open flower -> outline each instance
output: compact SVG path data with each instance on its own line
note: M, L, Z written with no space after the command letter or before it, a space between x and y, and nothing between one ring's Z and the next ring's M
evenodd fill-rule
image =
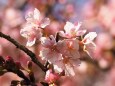
M62 59L58 60L55 61L54 66L55 69L60 72L64 70L65 70L66 75L74 76L75 74L75 70L77 69L75 69L80 63L80 59L79 61L80 55L78 49L79 51L79 47L78 40L74 39L65 39L61 41L58 41L57 46L58 51L62 54Z
M96 47L95 43L93 41L96 36L97 36L96 32L90 32L83 38L82 42L84 45L84 51L91 57L93 57L94 51Z
M57 61L61 59L62 59L62 57L61 52L60 54L58 50L57 49L57 45L56 47L57 44L53 35L52 34L49 38L47 37L41 37L41 44L42 44L44 48L40 51L40 55L42 58L43 59L47 60L51 63L55 63L55 61Z
M58 72L62 72L64 69L67 75L71 75L74 76L75 74L75 67L79 65L78 64L81 62L79 60L80 56L78 51L79 49L79 45L77 40L75 39L67 39L60 41L56 42L54 36L50 35L49 39L48 37L41 37L41 43L43 46L44 47L43 50L40 51L40 55L42 58L43 59L47 60L51 63L54 64L54 70L55 68Z
M31 12L26 15L26 18L27 22L23 28L22 30L21 28L20 34L24 37L28 39L27 44L25 45L29 46L33 46L31 45L35 44L36 39L40 40L39 39L41 38L42 34L41 29L39 28L43 28L47 26L50 22L49 18L41 19L41 16L39 10L38 10L35 8L34 12Z
M50 21L49 18L44 18L44 20L40 14L39 10L35 8L36 9L32 12L30 12L26 15L25 19L26 17L27 23L31 24L36 27L39 28L37 27L44 28L48 25L49 25Z
M64 56L66 56L76 58L80 58L79 51L78 52L79 48L78 40L74 39L65 39L63 40L58 42L57 44L57 48L60 53Z
M64 27L65 33L62 31L60 31L60 36L67 38L76 38L77 36L81 36L86 33L86 30L79 30L81 25L81 23L79 21L77 24L73 24L70 22L66 22L66 25Z

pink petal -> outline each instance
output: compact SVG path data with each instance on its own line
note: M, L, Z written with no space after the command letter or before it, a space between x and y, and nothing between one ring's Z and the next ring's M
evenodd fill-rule
M66 69L65 68L65 67L62 60L59 60L54 63L54 67L55 71L60 72L61 72Z
M75 71L72 65L68 64L64 65L66 66L66 71L65 69L66 74L71 76L75 76Z
M74 26L76 33L80 28L82 23L80 22L78 22L78 24Z
M49 51L50 50L46 48L42 50L41 49L39 56L40 56L42 60L47 60L47 57L46 57Z
M24 38L28 38L29 34L28 36L29 33L30 32L25 29L21 29L20 32L21 36L26 37Z
M49 55L49 59L48 59L50 63L55 63L57 61L62 59L62 58L61 54L54 51L55 52L51 51L50 51Z
M35 8L33 17L35 18L33 19L40 20L40 11L36 8Z
M65 35L64 31L59 31L59 35L63 37L65 37Z
M41 44L45 47L49 47L51 44L49 39L45 37L41 37L40 42L41 40Z
M24 25L23 29L20 30L20 33L23 37L28 38L29 35L31 34L35 34L36 30L36 29L33 25L29 24L25 24L25 27Z
M27 21L28 22L32 22L34 20L33 17L34 14L31 12L29 12L25 17L25 18Z
M85 34L86 32L86 30L78 30L76 35L79 36L81 36Z
M28 38L28 40L26 46L30 46L29 47L35 44L36 38L32 38L34 37L30 38L32 37Z
M66 25L64 27L65 32L69 34L71 34L71 30L74 28L74 24L73 24L70 22L66 22Z
M94 53L96 48L96 45L92 42L88 44L85 44L84 46L84 50L92 59L94 57Z
M94 40L94 39L97 35L96 32L89 32L84 38L83 40L86 40L84 44L87 44Z
M62 41L59 41L57 44L57 48L61 54L69 57L76 57L74 58L78 57L79 59L79 54L78 49L79 51L79 45L77 40L75 39L66 39Z
M25 31L23 30L25 29L21 29L20 32L21 36L25 37L26 39L28 37L27 33L29 32Z
M46 18L42 20L40 26L41 28L45 28L46 26L50 24L50 19L48 18Z
M41 52L40 50L40 55L38 56L42 57L43 61L44 59L49 61L50 63L54 63L62 58L61 54L56 52L57 51L53 51L47 48L44 48Z
M64 31L59 31L59 35L61 36L69 39L70 37L71 39L73 35L69 33L70 34L66 33L62 32Z
M56 42L55 43L55 39L53 35L50 35L48 39L48 37L41 37L40 42L41 40L41 43L44 47L49 48L53 46Z

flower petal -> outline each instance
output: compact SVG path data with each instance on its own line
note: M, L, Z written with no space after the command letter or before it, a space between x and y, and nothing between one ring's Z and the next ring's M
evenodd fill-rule
M59 35L63 37L65 37L65 35L64 31L59 31Z
M42 57L43 61L44 59L49 61L50 63L54 63L62 58L61 54L56 52L57 51L53 51L47 48L44 48L41 52L40 50L40 55L38 56Z
M85 44L84 46L84 50L92 59L94 56L94 52L96 48L96 45L92 42L88 44Z
M41 28L45 28L46 26L50 24L50 19L48 18L46 18L42 20L40 26Z
M85 34L86 32L86 30L78 30L76 35L79 36L81 36Z
M50 35L48 39L48 37L41 37L40 42L41 40L41 43L44 47L49 48L56 43L55 40L54 36L52 35Z
M25 18L27 21L28 22L32 22L33 20L33 15L35 15L31 12L29 12L25 17Z
M36 38L34 37L35 38L31 37L29 38L28 39L26 46L30 46L29 47L35 44Z
M51 44L49 39L45 37L41 37L40 39L41 43L44 47L49 47L50 45Z
M36 8L35 8L33 17L35 18L33 19L40 20L40 11Z
M83 44L87 44L94 40L94 39L97 35L96 32L89 32L84 38L83 40L85 40L85 43Z
M40 56L42 60L47 60L47 58L46 57L49 51L50 50L46 48L42 50L41 49L39 56Z
M78 49L79 51L79 45L77 40L75 39L64 39L66 40L59 41L57 44L57 48L59 52L63 55L70 57L77 58L75 57L79 58L79 54Z
M26 24L23 29L20 30L21 37L22 36L26 38L28 38L29 33L31 33L33 28L34 27L28 24Z
M80 22L78 22L77 26L75 23L75 31L77 32L80 28L82 23Z
M66 26L65 24L64 28L65 31L68 35L71 31L73 27L74 29L74 24L73 24L70 22L66 22Z
M66 66L66 71L65 69L66 74L71 76L75 76L75 71L72 65L68 64L64 65Z

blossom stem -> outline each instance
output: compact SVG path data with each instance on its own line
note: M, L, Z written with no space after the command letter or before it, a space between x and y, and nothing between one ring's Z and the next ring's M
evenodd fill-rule
M0 33L0 37L1 37L7 40L13 44L18 48L26 53L36 65L38 65L45 73L47 70L47 68L40 62L39 61L34 53L28 49L24 46L19 43L15 40L9 36L1 32Z

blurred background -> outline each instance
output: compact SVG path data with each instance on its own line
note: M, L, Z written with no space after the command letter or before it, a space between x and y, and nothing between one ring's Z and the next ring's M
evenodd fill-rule
M77 86L115 86L115 0L0 0L0 31L8 35L9 35L20 43L24 45L26 45L27 40L20 35L20 30L25 22L26 22L25 17L25 16L29 11L33 11L35 9L33 8L38 8L43 16L48 17L49 17L51 21L50 25L46 27L45 31L47 35L54 34L58 31L63 29L64 26L66 21L74 22L79 21L83 23L81 28L85 29L89 32L93 31L97 32L98 35L95 41L97 48L94 55L95 60L91 60L85 53L81 52L82 53L81 58L82 62L78 68L78 74L76 78L77 82ZM20 61L23 66L27 68L27 61L30 60L28 56L23 52L18 49L12 44L6 40L1 38L0 39L0 55L5 56L3 57L9 56L13 57L16 61ZM22 80L18 76L12 73L7 73L2 76L0 76L0 86L9 86L11 80ZM42 80L44 75L40 69L34 65L34 70L36 78L36 82ZM38 45L34 45L33 47L27 47L31 50L37 54L35 55L39 55L39 49L42 47Z

